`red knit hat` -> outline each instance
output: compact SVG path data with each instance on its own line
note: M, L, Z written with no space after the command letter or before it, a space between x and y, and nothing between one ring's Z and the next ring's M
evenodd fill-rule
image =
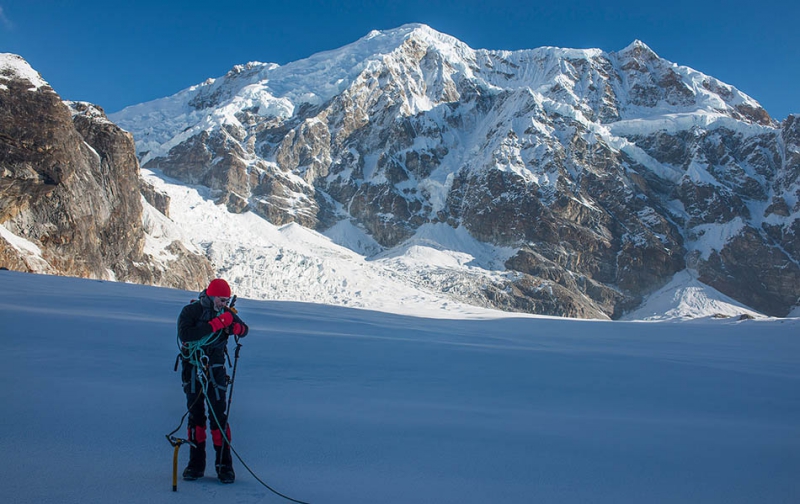
M206 290L206 295L212 297L231 297L231 290L229 284L223 279L213 279L210 283Z

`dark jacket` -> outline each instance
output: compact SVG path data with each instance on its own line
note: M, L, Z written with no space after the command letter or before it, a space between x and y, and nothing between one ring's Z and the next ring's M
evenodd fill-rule
M208 322L223 312L214 311L213 301L203 290L197 300L185 306L179 315L177 323L178 335L181 341L186 342L197 341L214 332L212 327ZM227 344L228 334L223 332L223 336L210 346L217 347L223 347ZM233 316L234 322L243 323L236 313L226 307L225 310L230 312Z
M187 305L182 309L177 321L178 335L180 340L185 343L197 341L215 332L208 322L222 313L215 310L213 301L204 291L199 294L198 300ZM228 383L228 377L225 370L226 350L229 333L224 329L218 338L214 338L207 344L200 347L206 360L205 365L208 370L209 385L214 392L211 396L212 401L223 401L221 408L217 413L218 417L224 413L224 396ZM197 372L187 353L185 345L180 354L183 362L182 377L183 387L188 397L194 397L199 391L197 380ZM243 323L236 313L228 308L223 308L233 315L234 322Z

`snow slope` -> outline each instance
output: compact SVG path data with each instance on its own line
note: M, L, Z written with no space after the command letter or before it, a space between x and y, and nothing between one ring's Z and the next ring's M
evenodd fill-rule
M313 302L392 312L423 314L436 317L498 317L502 313L459 301L459 289L464 291L462 297L468 298L470 289L476 288L469 277L498 276L509 274L500 270L511 250L492 247L470 238L468 234L442 225L426 227L424 232L436 234L437 241L426 240L422 233L410 253L393 252L368 260L381 247L362 231L347 222L340 223L329 231L331 238L296 224L277 227L253 213L231 214L223 205L214 205L208 189L202 186L187 186L154 171L142 169L142 178L171 197L169 220L145 202L147 230L150 235L147 251L156 255L175 238L199 250L205 250L216 270L230 282L240 294L251 298ZM438 243L456 243L460 245L456 252L441 248ZM347 247L365 251L363 256Z
M800 344L797 319L758 321L709 320L677 323L602 322L527 317L484 320L431 319L320 305L241 299L237 307L253 330L243 343L231 416L234 447L252 470L276 490L312 504L503 503L796 503L800 498ZM0 271L4 320L0 334L7 361L1 369L0 497L8 503L286 503L262 487L236 460L237 483L225 487L209 476L197 482L180 482L177 494L171 491L172 448L163 437L175 427L184 411L179 375L173 372L176 314L194 293L152 287ZM189 454L181 449L181 469Z
M153 170L142 169L142 177L150 184L170 197L170 220L143 200L148 241L146 252L158 257L172 240L179 240L193 250L207 253L215 269L233 284L241 295L255 299L311 302L441 318L524 316L475 306L482 298L476 291L489 281L499 280L515 274L504 270L504 262L517 251L511 248L496 247L476 240L463 228L454 229L444 224L429 224L421 227L414 237L395 248L384 250L362 230L347 221L340 222L324 235L295 224L277 227L253 213L231 214L223 205L214 205L208 189L202 186L187 186ZM700 318L720 314L734 317L745 313L762 316L708 286L692 280L685 271L677 275L671 283L649 297L640 308L625 318L631 320Z
M647 296L641 306L623 317L624 320L646 320L650 321L663 320L689 319L709 317L739 317L743 315L758 318L765 316L754 311L733 299L698 281L693 272L687 269L677 273L669 283L657 291Z

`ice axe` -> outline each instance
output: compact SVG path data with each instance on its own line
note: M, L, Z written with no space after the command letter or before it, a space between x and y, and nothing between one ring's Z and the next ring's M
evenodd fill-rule
M173 475L172 486L173 492L177 492L178 468L178 457L179 449L182 444L188 444L192 447L196 448L197 447L193 442L186 439L180 438L175 437L170 435L166 435L167 439L174 448L173 463Z

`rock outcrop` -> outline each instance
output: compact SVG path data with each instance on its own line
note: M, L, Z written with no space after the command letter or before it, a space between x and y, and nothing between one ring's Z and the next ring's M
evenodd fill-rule
M132 136L111 122L100 108L87 103L65 102L22 58L12 55L0 55L0 205L0 222L4 231L0 237L0 263L9 269L196 289L200 288L213 273L206 258L190 252L179 242L170 246L172 261L161 262L143 252L146 239L143 224L138 162Z

